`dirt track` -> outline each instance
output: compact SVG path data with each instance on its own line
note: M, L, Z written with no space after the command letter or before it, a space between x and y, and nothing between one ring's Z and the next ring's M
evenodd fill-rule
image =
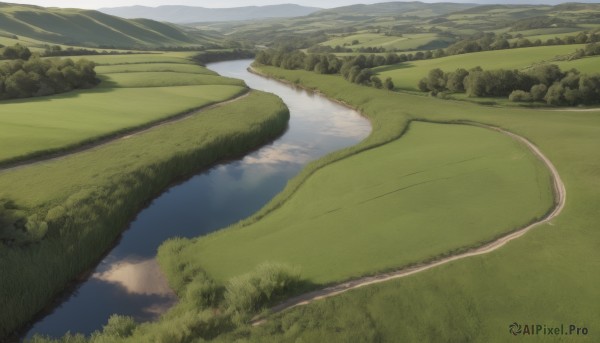
M484 245L461 253L424 264L391 272L376 275L352 280L291 298L276 306L270 309L270 314L280 312L295 307L309 304L314 301L330 297L355 289L362 287L408 276L434 268L438 266L462 259L492 252L500 248L509 242L521 237L537 226L549 222L561 213L566 203L566 190L564 185L557 170L550 160L540 151L538 147L525 138L505 130L492 126L476 123L470 123L467 125L473 125L497 131L505 134L524 145L545 164L551 173L554 185L555 201L555 207L548 215L536 222ZM267 320L256 317L252 322L253 326L260 325Z

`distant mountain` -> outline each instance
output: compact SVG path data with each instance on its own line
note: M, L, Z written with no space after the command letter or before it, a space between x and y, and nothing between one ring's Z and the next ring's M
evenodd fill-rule
M48 8L37 6L0 3L0 32L23 36L50 43L96 47L105 46L124 48L141 47L180 46L212 43L214 39L196 32L190 33L184 31L175 25L163 23L147 19L129 20L108 15L97 11L89 10Z
M174 23L224 22L225 21L235 21L250 20L270 18L287 18L305 16L320 10L319 8L307 7L291 4L281 4L283 5L261 6L254 6L231 8L209 8L171 5L155 7L135 6L126 7L104 8L98 10L104 13L117 16L124 18L144 18Z
M472 3L490 5L498 4L499 5L558 5L566 3L600 3L600 0L577 0L573 1L565 0L509 0L505 1L493 0L455 0L455 2L468 3Z

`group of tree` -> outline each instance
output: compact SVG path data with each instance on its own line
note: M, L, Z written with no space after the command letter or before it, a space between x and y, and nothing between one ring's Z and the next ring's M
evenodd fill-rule
M582 32L574 36L568 36L561 38L560 37L550 38L545 41L539 39L531 40L522 36L521 34L513 35L507 33L499 35L491 32L477 34L476 36L464 39L457 42L448 47L445 51L447 55L453 55L492 50L500 50L518 48L542 46L567 45L576 44L588 44L600 42L600 34L596 32L589 33L587 32Z
M114 50L110 51L104 50L101 51L92 49L77 48L69 47L65 49L58 45L52 46L46 46L45 50L42 54L43 57L52 57L75 56L79 56L102 55L123 55L134 54L134 52L128 51L118 51Z
M51 95L68 91L80 88L88 88L98 84L99 80L96 78L95 65L92 61L81 59L76 62L70 59L42 59L38 56L34 56L27 61L19 59L10 61L0 64L0 100L9 99Z
M196 55L192 57L192 59L202 65L213 62L230 60L241 59L247 59L255 57L255 52L251 50L239 49L233 49L231 50L217 50L205 51Z
M32 52L26 47L19 44L14 44L16 45L10 46L0 47L0 60L14 60L18 59L23 60L28 60L32 56Z
M301 69L314 72L321 74L340 74L347 80L353 83L371 86L378 88L394 89L394 85L390 77L384 81L372 73L371 68L402 62L400 56L391 53L385 56L371 54L367 56L363 55L344 57L340 58L332 54L307 54L299 50L287 49L280 49L278 50L263 50L258 53L256 57L256 62L265 65L269 65L291 70L296 70Z
M434 69L429 72L428 76L420 81L418 86L421 91L429 91L433 95L440 93L465 93L471 97L506 97L515 102L539 102L543 101L550 105L559 106L591 105L600 103L600 74L586 75L573 69L564 73L557 65L549 64L537 66L525 71L500 69L496 70L484 70L479 67L470 70L458 69L453 72L446 73L440 69Z

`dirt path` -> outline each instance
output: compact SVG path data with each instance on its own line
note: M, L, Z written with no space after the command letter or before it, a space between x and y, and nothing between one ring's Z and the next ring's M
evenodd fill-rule
M291 298L280 304L270 309L270 314L280 312L295 307L309 304L317 300L328 298L354 289L408 276L421 272L458 260L474 256L490 253L500 248L509 242L521 237L537 226L549 222L561 213L566 203L566 190L564 185L557 170L550 160L540 151L538 147L525 138L505 130L495 127L477 123L467 123L467 125L472 125L497 131L502 133L523 144L546 165L552 175L555 197L555 206L553 210L543 218L536 222L484 245L461 253L424 264L400 270L352 280ZM261 325L267 319L255 318L252 322L253 326Z
M223 106L242 99L250 95L253 91L249 89L247 91L231 99L221 102L206 106L178 115L177 115L135 128L129 131L110 136L66 150L37 157L22 161L17 161L13 163L9 163L0 167L0 173L16 170L38 164L62 159L78 153L84 152L96 149L104 145L123 139L128 139L154 129L177 122L187 119L199 113Z

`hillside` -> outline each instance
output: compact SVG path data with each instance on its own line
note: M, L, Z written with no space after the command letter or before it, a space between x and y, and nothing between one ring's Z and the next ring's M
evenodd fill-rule
M212 43L212 39L205 35L192 35L171 24L163 23L146 19L130 20L115 17L96 11L90 10L47 8L35 6L0 3L0 32L4 32L50 43L75 45L96 47L100 46L121 47L140 47L181 46Z
M328 9L315 13L314 16L341 15L345 15L384 16L405 16L428 17L442 15L475 7L476 5L472 4L446 3L439 3L431 4L420 2L385 2L369 5L360 4Z
M186 23L209 22L253 20L267 18L284 18L305 16L320 10L319 8L307 7L291 4L282 4L284 5L260 6L252 6L232 8L209 8L185 6L176 6L172 5L155 7L137 6L106 8L102 8L98 11L108 14L126 18L144 18L175 23Z

